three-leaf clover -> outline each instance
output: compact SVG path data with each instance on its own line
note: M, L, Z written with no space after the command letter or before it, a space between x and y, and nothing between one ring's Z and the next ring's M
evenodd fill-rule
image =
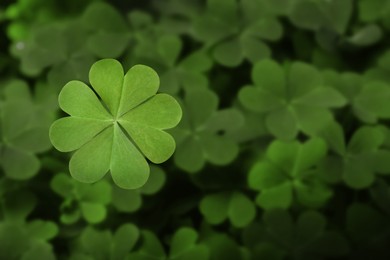
M300 0L296 1L292 0L293 3L289 12L289 17L293 24L302 28L317 31L324 29L335 32L342 35L346 30L352 14L353 5L352 0L338 0L322 1Z
M246 59L253 63L262 59L270 57L271 51L265 41L275 41L281 38L283 30L282 26L276 18L268 14L263 14L262 6L256 1L242 1L238 2L234 0L208 0L206 6L207 10L204 15L197 17L194 22L195 36L205 43L207 48L211 48L214 59L221 64L230 67L235 67L239 65Z
M19 190L5 194L0 201L2 212L4 219L0 223L0 240L2 241L0 244L0 259L23 259L30 260L43 258L50 260L55 259L55 257L52 246L48 241L57 236L58 232L58 227L54 222L37 219L27 220L27 218L33 211L37 203L37 199L31 192Z
M120 212L125 212L129 213L134 212L141 208L143 201L143 196L150 196L156 193L164 186L166 178L165 173L163 169L156 166L152 165L150 171L150 176L145 185L138 189L130 190L125 190L115 186L112 189L112 205Z
M254 204L245 194L235 191L237 192L221 192L208 195L203 198L200 203L199 207L201 212L204 216L207 222L211 224L221 224L228 218L233 226L241 228L248 225L255 217L256 213L256 209Z
M36 76L48 69L47 77L49 84L59 90L66 82L73 79L82 80L87 80L88 68L92 65L95 60L94 56L87 50L85 44L87 37L87 33L81 25L78 19L73 21L49 24L32 29L29 37L25 40L14 44L12 51L13 55L20 59L20 68L23 73L30 76Z
M186 89L207 88L208 86L208 79L205 74L212 66L212 60L202 51L195 51L188 55L182 59L179 58L183 48L183 42L179 37L172 35L164 35L157 40L157 50L166 67L165 72L161 76L161 89L171 94L177 93L182 88Z
M289 253L288 255L298 259L323 259L320 257L339 257L344 256L349 252L349 247L346 240L343 235L336 231L330 230L326 230L327 220L321 213L309 210L302 212L295 221L291 215L287 211L281 210L271 210L264 213L263 218L266 229L272 240L284 248Z
M98 230L92 227L85 228L78 238L77 242L77 247L75 247L70 258L72 260L121 260L126 259L129 254L134 248L140 237L140 230L133 224L128 223L122 225L113 233L108 230Z
M10 82L4 87L2 95L4 99L0 99L0 164L3 169L6 176L13 179L20 180L25 180L34 176L40 168L41 164L36 154L46 151L51 147L48 137L49 124L48 120L48 116L42 113L42 107L34 101L27 84L21 81L16 80Z
M63 224L72 224L78 221L82 216L88 223L95 224L101 222L105 219L107 212L106 206L111 202L111 186L107 181L102 181L98 183L92 184L81 183L71 178L65 173L58 173L51 181L51 189L62 197L64 200L60 207L61 207L61 215L60 219Z
M381 126L362 126L355 131L347 144L345 140L343 129L338 123L332 122L324 129L322 135L327 141L330 148L337 154L327 158L320 169L325 176L334 175L333 182L341 179L350 187L354 189L361 189L369 187L375 180L375 173L384 174L390 174L390 152L380 147L385 141L385 134Z
M229 109L217 111L219 101L217 96L213 91L206 90L195 90L187 92L183 104L183 118L178 127L172 131L177 143L177 151L174 156L175 163L180 168L188 172L193 173L201 170L204 166L206 161L216 165L225 165L233 161L238 154L239 150L238 144L233 139L226 136L226 132L232 129L237 129L242 125L244 120L241 114L237 110Z
M266 158L255 164L250 171L248 178L249 186L254 189L259 191L256 201L259 206L265 209L272 209L277 208L288 209L293 203L295 198L301 204L307 207L318 207L323 205L332 195L332 190L315 174L314 167L326 156L327 148L325 141L319 138L314 138L302 143L297 141L285 142L278 140L271 143L266 152Z
M301 131L309 135L316 133L324 127L333 117L329 109L330 108L343 106L346 102L344 97L337 91L330 87L325 87L322 77L318 70L308 64L297 62L292 63L286 75L282 66L272 60L264 60L255 64L252 70L252 79L255 86L244 86L240 91L238 96L243 106L252 111L266 114L265 121L267 127L271 134L280 139L292 139Z
M91 67L89 75L90 83L101 99L101 101L92 89L82 82L78 81L72 81L65 85L59 96L60 108L71 116L55 121L50 129L50 138L54 146L63 153L78 150L73 154L69 164L70 173L76 179L82 182L91 183L103 178L109 170L114 181L121 188L133 189L141 187L147 181L149 174L149 166L145 156L153 163L161 163L167 160L173 153L175 149L175 140L163 130L171 128L178 124L181 118L181 107L174 98L166 94L156 94L159 86L159 78L154 70L144 65L137 65L133 67L124 75L123 69L120 63L113 59L104 59L97 62Z
M188 227L182 227L175 232L171 240L169 254L166 254L163 246L157 237L153 232L146 230L142 231L142 242L139 250L129 255L128 259L140 259L181 260L191 259L198 260L204 260L209 259L209 252L208 248L204 245L199 243L199 236L197 232L193 229Z
M107 57L115 58L121 55L125 50L128 45L130 37L128 24L120 12L110 5L110 4L102 2L96 2L88 6L81 18L81 23L82 25L88 33L86 44L89 51L100 58L109 58Z
M361 203L352 203L348 208L346 212L346 231L350 236L352 241L359 245L359 246L376 248L382 244L384 246L387 242L390 235L390 224L388 220L388 216L385 215L373 207L367 204ZM368 222L371 225L367 225Z

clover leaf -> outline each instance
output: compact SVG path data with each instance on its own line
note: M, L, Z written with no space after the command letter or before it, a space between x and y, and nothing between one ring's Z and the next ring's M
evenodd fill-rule
M242 235L242 240L245 247L249 249L253 259L266 259L281 260L286 258L287 253L285 249L272 239L270 239L269 235L266 229L266 226L262 223L254 222L244 228Z
M175 164L180 168L188 172L193 173L201 170L204 166L206 161L216 165L226 165L233 161L237 156L239 151L237 143L232 139L225 135L226 131L239 128L244 122L242 115L237 110L231 109L217 111L218 105L218 97L213 91L206 90L195 90L187 92L183 103L183 119L177 128L172 131L177 143L177 151L174 156Z
M319 1L303 0L295 1L289 13L289 17L293 24L299 27L315 31L324 28L331 30L339 34L343 34L346 30L348 24L351 17L352 13L353 4L351 0L341 0Z
M207 226L202 226L202 229L200 233L201 239L201 243L206 246L209 250L209 258L207 258L211 260L226 259L233 259L246 260L251 259L248 252L244 247L239 244L230 236L227 233L217 232L211 229Z
M336 231L330 230L326 230L327 220L321 213L309 210L302 212L295 221L287 211L281 210L272 210L264 212L263 219L267 231L273 240L287 251L289 256L292 256L298 259L305 259L309 258L314 259L320 259L324 257L339 257L346 256L349 251L349 247L347 241L343 235Z
M383 179L381 178L377 178L377 180L375 184L370 188L370 195L374 202L386 215L390 215L390 202L389 204L390 198L390 187L388 183Z
M2 92L3 99L0 99L0 164L3 169L6 176L16 180L25 180L33 177L39 171L41 164L36 155L46 151L51 147L48 137L49 124L48 119L45 115L41 114L43 107L34 102L28 86L25 82L15 80L9 82L4 88Z
M166 177L165 173L163 169L152 165L150 171L150 176L144 186L138 189L132 190L125 190L114 186L112 190L112 205L120 212L126 212L130 213L139 210L143 203L143 196L150 196L156 193L162 188L165 183Z
M328 142L329 146L338 156L329 157L322 166L323 175L335 175L334 181L342 179L348 186L354 189L362 189L367 188L372 185L375 179L375 173L382 174L390 174L390 162L389 164L390 155L389 151L381 147L385 140L385 134L380 126L362 126L355 131L347 144L345 140L344 133L340 125L335 122L331 122L324 130L322 134L324 138ZM332 167L330 170L327 166L330 164L334 166L339 164L339 167Z
M364 76L354 73L349 72L343 73L338 73L334 71L325 71L323 75L325 79L325 84L337 89L341 93L343 94L350 104L354 115L360 120L366 123L376 123L380 120L384 120L390 117L390 109L387 100L390 94L390 86L385 82L389 80L386 70L386 56L390 57L389 55L385 55L379 63L380 65L376 68L366 71Z
M265 58L270 57L271 51L265 41L275 41L281 38L283 29L278 20L270 14L264 15L261 5L255 1L241 1L239 2L231 0L227 1L219 0L208 0L206 6L207 10L204 15L199 16L194 22L195 36L205 43L207 47L211 49L214 59L219 63L225 66L231 67L235 67L239 65L246 59L253 63Z
M88 223L95 224L103 221L106 217L107 211L106 207L111 201L111 186L107 181L102 181L98 183L92 184L81 183L71 178L65 173L60 173L55 175L51 182L51 189L63 198L64 200L60 207L61 207L61 215L60 219L63 224L72 224L78 221L80 217L83 217Z
M113 233L108 230L98 230L92 227L85 228L78 238L77 241L79 242L77 247L75 247L70 258L71 260L82 259L111 260L118 260L125 259L134 248L140 237L140 231L134 224L128 223L122 225Z
M170 248L169 259L209 259L209 252L208 248L204 245L198 243L199 237L198 233L193 228L184 227L177 230L174 234L171 241Z
M388 1L380 0L361 0L359 1L358 2L358 15L359 19L363 22L375 22L383 19L386 25L388 25L388 19L387 17L390 11L390 5Z
M321 206L330 199L333 193L331 189L316 175L313 169L325 156L327 151L327 147L325 141L319 138L314 138L302 143L297 141L289 142L285 142L277 140L272 142L267 149L265 159L261 160L255 164L249 172L248 181L250 188L260 191L255 201L259 206L265 209L272 209L277 208L288 209L296 200L301 204L310 208L316 208Z
M255 205L245 194L235 191L237 192L222 192L206 195L201 201L199 207L201 212L204 216L207 222L211 224L221 224L228 218L233 226L240 228L247 226L250 222L254 220L256 213Z
M159 86L159 78L154 70L144 65L137 65L133 67L124 75L123 69L120 63L113 59L103 59L92 66L89 75L90 81L93 88L102 99L101 102L92 89L82 82L78 81L72 81L65 85L59 96L60 107L71 116L57 120L50 128L50 138L55 148L63 152L77 151L73 154L69 164L69 169L72 176L79 181L89 183L95 182L102 178L109 170L115 183L122 188L133 189L141 187L147 181L149 174L149 166L145 158L146 156L152 163L161 163L165 161L173 154L175 147L175 141L169 134L163 131L177 125L181 118L181 108L175 99L166 94L156 94Z
M99 58L117 58L124 52L129 42L130 37L129 32L129 28L126 21L119 11L107 3L101 2L95 2L88 6L81 18L82 25L88 33L88 38L86 44L87 48L95 55Z
M387 246L390 235L390 224L387 216L383 214L375 208L370 206L369 204L357 203L353 203L348 208L346 214L346 230L355 246L355 255L361 255L365 256L367 251L371 251L370 255L377 258L381 258L384 256L388 255ZM370 222L370 226L366 224Z
M266 114L265 122L270 133L280 139L287 140L294 139L300 130L306 134L311 135L317 133L333 118L329 108L331 108L343 106L346 102L345 98L337 91L333 88L324 86L323 79L320 73L313 67L308 64L297 62L292 63L287 74L284 71L281 65L272 60L264 60L255 64L252 70L252 79L255 86L245 86L240 90L238 97L243 106L252 111Z
M389 71L390 59L390 50L386 49L376 60L376 66L369 68L365 71L363 75L363 79L365 79L365 82L370 81L381 81L386 83L390 79L388 71Z
M164 35L157 40L157 50L166 68L165 72L161 76L161 89L169 93L176 94L181 88L188 89L207 88L209 83L205 73L211 68L212 64L211 60L204 51L195 51L183 58L179 60L179 56L182 51L183 45L182 40L178 37L174 35Z
M30 76L36 76L40 74L47 68L49 69L47 75L49 84L59 90L66 82L72 79L83 80L87 80L88 69L96 59L86 48L85 44L87 37L87 33L78 20L74 20L69 22L56 23L43 25L33 29L30 35L26 40L14 44L12 51L13 55L21 60L20 68L23 74Z
M390 97L390 86L389 84L377 81L375 81L364 84L360 92L356 97L354 101L354 107L358 117L364 121L370 123L374 123L381 119L386 119L390 118L390 106L387 101Z
M171 240L169 254L166 254L163 246L157 237L153 232L146 230L142 231L142 240L141 245L139 250L129 255L128 259L158 259L165 260L163 259L176 260L192 259L194 260L198 259L200 260L209 259L209 252L208 248L204 245L198 243L199 238L198 234L194 229L186 227L182 227L175 232Z
M48 260L55 259L55 257L52 246L47 242L57 236L58 232L58 227L54 222L37 219L31 220L27 220L27 218L33 211L37 203L36 197L31 192L18 190L16 191L7 193L0 201L0 204L3 210L4 220L0 221L0 239L3 243L0 243L0 259L26 259L30 260L43 257Z

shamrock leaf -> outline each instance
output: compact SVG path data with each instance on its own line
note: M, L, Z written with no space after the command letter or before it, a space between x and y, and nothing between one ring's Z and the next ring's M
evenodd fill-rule
M270 133L280 139L287 140L295 138L299 131L303 131L306 134L311 135L317 133L332 119L332 115L328 108L343 106L346 102L343 96L333 88L325 87L320 73L313 67L307 64L299 62L295 62L290 66L288 74L285 75L283 68L273 60L264 60L255 64L252 70L252 80L256 86L244 86L240 91L238 97L244 107L252 111L266 114L265 122Z
M12 54L21 60L20 70L26 75L31 76L36 76L40 74L47 68L49 68L47 75L48 80L50 85L58 89L71 79L86 80L88 73L88 69L95 60L94 56L86 50L85 44L87 37L87 33L77 20L69 22L56 23L40 26L31 31L31 35L25 41L16 43L12 49Z
M208 248L204 245L198 243L198 234L195 230L191 228L184 227L177 230L174 234L171 240L170 246L169 255L166 254L163 246L157 237L153 232L146 230L142 231L142 242L139 250L129 255L128 259L160 259L162 260L167 259L171 260L178 259L178 260L191 259L195 260L197 259L201 260L205 259L209 259L209 253Z
M224 66L235 67L239 65L246 59L253 63L265 58L270 57L271 51L265 41L275 41L281 38L283 30L282 26L276 18L270 15L260 15L263 13L262 6L254 1L240 1L238 4L237 1L207 0L207 10L204 15L199 16L195 21L195 36L205 43L212 51L213 56L216 61Z
M374 44L378 42L383 36L382 28L375 24L368 24L358 29L350 36L346 39L347 42L357 46L369 46Z
M390 202L389 204L390 198L390 187L385 180L377 178L375 185L373 185L370 189L370 195L374 202L386 215L390 215Z
M143 202L143 196L149 196L154 194L158 192L162 188L165 183L166 178L165 173L162 168L157 167L152 165L150 171L150 176L144 186L138 189L132 190L125 190L114 186L112 190L112 203L115 208L120 212L128 212L130 213L139 210Z
M384 215L376 209L367 204L359 203L353 203L348 208L346 214L346 230L355 246L354 253L353 255L368 258L368 251L370 256L377 258L387 258L389 255L387 247L390 236L390 224L388 220L388 216ZM366 224L370 222L370 226Z
M390 59L390 50L386 50L383 54L380 55L376 61L376 66L374 66L366 70L364 74L365 83L372 81L381 81L385 83L390 79L388 71L389 71Z
M36 259L37 256L50 260L55 258L52 246L47 242L57 236L58 232L58 227L54 222L37 219L27 221L27 217L31 214L35 207L37 202L36 197L31 192L17 190L13 192L7 193L0 202L3 212L4 220L0 222L0 239L3 243L0 243L0 259L26 259L31 260Z
M390 85L379 81L375 81L364 84L360 92L356 97L354 101L354 108L359 118L366 122L372 123L376 122L380 119L386 119L390 118L390 106L387 101L390 97Z
M221 224L228 218L233 225L240 228L248 225L255 218L256 212L255 206L251 200L241 192L221 192L219 193L211 194L204 197L201 201L199 207L201 212L204 216L207 222L211 224Z
M328 142L329 146L338 156L332 156L320 167L323 175L337 175L350 187L354 189L363 189L372 185L375 179L375 173L382 174L390 174L390 165L389 161L390 157L390 152L380 147L385 142L385 135L381 128L382 127L363 126L356 130L353 134L347 145L345 141L343 130L340 125L335 122L331 122L324 130L322 134L324 138ZM328 164L335 165L337 164L341 166L330 170L327 166Z
M141 244L139 249L135 252L129 255L127 259L134 259L138 260L147 259L159 259L163 260L167 258L166 257L165 251L163 246L156 235L152 232L147 230L143 230L142 232L141 230Z
M211 260L226 259L231 259L246 260L251 259L246 248L241 246L231 237L225 233L220 233L213 230L206 226L205 228L204 225L200 235L201 237L201 243L206 246L209 250L209 258L207 258Z
M385 25L388 25L388 15L390 12L390 5L388 1L382 0L362 0L358 1L358 16L361 22L373 22L384 19Z
M256 203L261 207L265 209L270 209L279 208L286 209L290 207L295 200L307 207L317 208L323 205L332 195L332 190L318 178L313 169L326 154L327 150L326 144L321 138L313 138L302 144L298 141L288 142L284 142L277 140L271 143L267 150L265 159L255 164L249 172L248 181L250 187L260 192L256 199Z
M109 4L102 2L96 2L88 6L81 18L82 25L89 33L86 44L88 49L95 55L100 58L115 58L120 56L126 48L129 42L129 29L126 21L118 11Z
M7 36L14 42L25 40L28 36L34 24L35 25L49 22L54 20L56 10L53 2L42 0L38 0L36 1L15 1L12 4L8 5L4 12L4 15L7 20L10 21L7 27Z
M212 92L208 90L194 90L186 93L183 105L183 119L177 128L172 131L177 143L177 151L174 157L175 162L178 167L188 172L193 173L201 170L204 166L206 161L216 165L225 165L233 161L238 154L239 149L237 143L225 135L226 131L239 128L243 123L243 117L238 111L233 109L217 111L218 103L218 97Z
M60 107L71 116L55 121L50 129L50 138L54 146L59 150L65 152L77 150L73 155L69 164L70 173L76 179L82 182L90 183L99 181L109 170L115 183L122 188L133 189L141 187L147 181L149 174L149 166L144 156L154 163L161 163L165 161L173 154L175 147L175 140L163 130L171 128L178 124L181 118L181 108L174 98L165 94L156 94L159 83L158 75L149 67L142 65L133 66L124 76L122 65L118 61L111 59L104 59L92 65L89 76L92 87L102 99L101 102L91 88L79 81L72 81L65 85L60 94L59 99Z
M331 86L341 92L351 105L353 114L360 120L367 123L375 123L381 120L389 118L390 114L390 109L386 99L390 94L390 86L385 82L389 80L388 75L385 69L386 65L386 56L390 57L386 54L379 63L380 67L372 69L367 71L364 76L354 73L349 72L345 73L339 73L332 71L327 71L323 73L326 85Z
M78 247L75 248L70 259L85 259L108 260L117 260L126 259L127 255L133 250L137 242L139 241L140 233L137 227L132 224L123 224L113 234L108 230L97 230L92 227L85 228L78 239Z
M241 127L233 129L230 129L230 131L226 132L226 135L234 140L238 141L240 143L246 143L257 139L264 136L268 136L269 133L265 125L264 119L262 117L259 121L259 114L248 110L244 108L237 102L232 109L236 109L242 114L245 123L241 125ZM229 113L224 113L226 117L223 119L229 121L230 117Z
M182 88L187 89L208 88L208 79L205 74L211 67L212 63L209 57L203 51L195 51L185 57L179 61L179 56L182 51L183 45L182 41L179 37L172 35L164 35L157 40L157 52L166 68L164 73L161 76L161 89L169 93L175 94Z
M353 5L351 0L334 0L326 1L318 0L314 1L308 0L299 0L294 2L289 14L289 18L295 26L315 31L324 28L331 30L339 34L343 34L345 31L349 22L352 12Z
M169 259L195 259L193 260L200 259L209 259L209 252L208 248L204 245L198 244L199 236L197 232L194 229L186 227L184 227L177 230L173 236L171 241L170 248Z
M242 235L242 240L245 247L249 249L253 259L267 259L280 260L285 259L287 254L286 250L276 242L269 238L269 235L266 229L265 225L259 223L253 222L244 229Z
M61 205L61 216L60 220L65 224L72 224L79 220L81 216L89 223L94 224L101 222L105 219L107 212L106 207L111 201L111 187L109 183L104 181L93 184L85 184L72 179L66 173L60 173L55 175L51 182L51 189L65 199Z
M21 81L11 81L3 89L3 93L4 100L0 100L0 164L3 169L6 176L16 180L25 180L33 177L40 170L40 162L36 155L46 151L51 147L48 137L49 124L46 116L40 114L43 107L35 103L28 87L28 85Z
M319 212L307 210L302 212L295 222L292 217L287 211L279 210L272 210L270 211L266 211L263 218L266 229L272 239L289 253L289 255L298 259L321 259L325 257L337 257L346 256L349 250L347 240L339 233L335 231L325 229L327 224L326 218Z

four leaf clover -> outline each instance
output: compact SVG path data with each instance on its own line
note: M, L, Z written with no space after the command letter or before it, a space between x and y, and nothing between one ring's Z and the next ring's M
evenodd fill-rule
M60 108L71 116L62 118L53 123L50 130L50 138L54 147L63 152L77 151L73 154L69 164L70 173L77 180L88 183L95 182L103 178L109 170L114 181L121 188L134 189L140 187L147 181L149 174L149 166L145 157L154 163L161 163L165 161L173 154L175 147L175 141L170 135L162 130L171 128L178 124L181 118L181 108L175 99L166 94L156 94L159 86L159 78L155 71L145 65L137 65L133 67L124 75L123 69L120 63L113 59L104 59L95 63L90 70L89 77L91 85L101 99L85 83L78 81L72 81L65 85L59 96Z

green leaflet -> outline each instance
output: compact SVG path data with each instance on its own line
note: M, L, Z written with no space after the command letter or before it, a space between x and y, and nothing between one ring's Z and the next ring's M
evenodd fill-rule
M149 166L144 156L154 163L161 163L165 161L174 153L175 143L172 137L162 130L173 128L181 120L181 109L178 103L170 96L165 94L156 94L158 89L159 81L157 74L149 67L142 65L137 65L133 67L123 76L123 70L120 63L112 59L103 59L92 66L89 74L91 85L101 99L101 101L88 86L78 81L72 81L65 85L60 94L59 99L60 108L71 116L55 121L50 130L50 137L53 144L60 151L76 151L70 160L69 167L71 175L79 181L90 183L99 181L109 170L115 183L122 188L132 189L140 187L145 183L149 175Z

